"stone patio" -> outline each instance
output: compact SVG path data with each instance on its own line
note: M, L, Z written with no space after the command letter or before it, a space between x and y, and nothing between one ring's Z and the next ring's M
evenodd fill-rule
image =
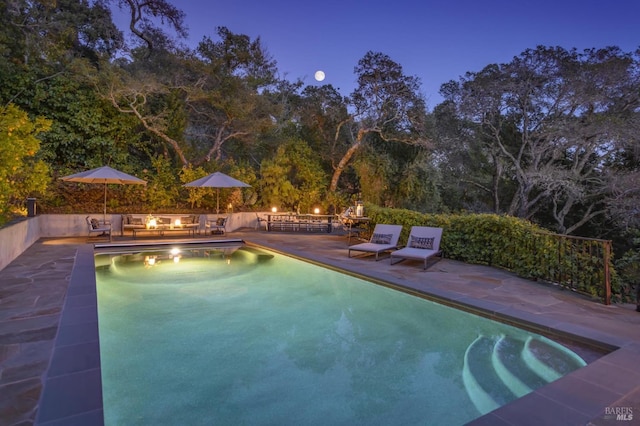
M377 262L371 256L347 258L347 237L335 234L299 234L242 230L227 236L364 276L388 285L397 286L443 303L504 321L523 324L529 328L564 339L570 336L575 343L569 345L589 362L588 366L480 418L472 423L476 425L550 425L619 424L612 413L616 407L631 408L635 420L621 424L638 424L640 412L640 313L635 312L635 305L606 306L589 298L545 284L521 279L506 271L444 259L424 271L419 262L405 261L391 266L387 257ZM29 425L35 423L44 383L54 368L64 372L65 366L51 361L54 349L66 351L62 360L80 359L93 374L99 370L98 344L90 342L69 349L55 340L59 333L65 299L87 304L86 317L95 315L91 294L79 295L69 289L74 264L78 252L91 253L85 238L41 239L5 268L0 276L0 425ZM101 424L101 408L89 411L84 417L50 416L38 424L88 424ZM114 244L129 244L133 241L115 238ZM64 394L56 400L56 405L65 405Z

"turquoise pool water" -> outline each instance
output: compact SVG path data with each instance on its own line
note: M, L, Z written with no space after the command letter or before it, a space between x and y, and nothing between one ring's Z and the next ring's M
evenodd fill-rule
M585 364L576 355L535 334L285 256L248 247L233 245L222 248L184 249L178 253L159 251L96 255L96 269L105 423L109 425L277 425L463 424ZM549 361L550 354L557 353L560 358Z

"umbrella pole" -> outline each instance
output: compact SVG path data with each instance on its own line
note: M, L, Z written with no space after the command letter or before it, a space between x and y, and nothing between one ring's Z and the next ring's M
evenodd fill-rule
M105 181L104 188L104 200L103 219L103 223L106 223L106 212L107 188L107 184Z
M217 196L217 201L216 214L219 215L219 188L216 188Z

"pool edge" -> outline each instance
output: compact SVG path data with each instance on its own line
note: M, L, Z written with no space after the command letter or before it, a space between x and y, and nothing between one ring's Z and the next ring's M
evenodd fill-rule
M104 425L99 341L94 252L94 246L86 244L78 247L55 339L53 352L43 380L43 388L34 425L81 425L85 424Z

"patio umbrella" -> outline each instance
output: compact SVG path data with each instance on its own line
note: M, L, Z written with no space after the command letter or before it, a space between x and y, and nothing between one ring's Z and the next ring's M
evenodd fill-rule
M183 186L188 187L209 187L216 188L217 198L217 204L216 213L219 213L219 189L222 188L248 187L252 186L220 172L216 172L207 176L188 183Z
M104 203L103 220L106 220L106 214L107 184L141 184L146 185L146 181L107 166L103 166L98 168L63 177L60 180L71 182L92 183L104 184Z

